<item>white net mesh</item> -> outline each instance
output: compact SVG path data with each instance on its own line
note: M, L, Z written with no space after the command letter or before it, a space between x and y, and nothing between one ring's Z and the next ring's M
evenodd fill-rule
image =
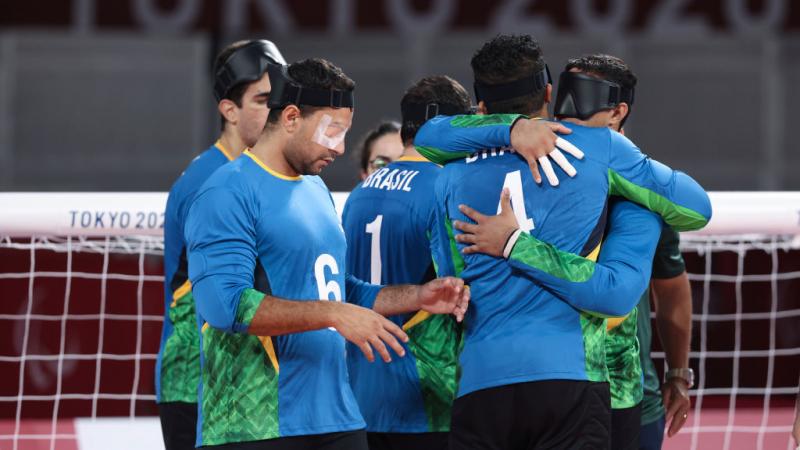
M47 448L42 441L49 441L49 448L70 448L76 439L71 422L59 419L81 417L150 415L155 413L153 379L154 364L159 343L163 306L162 239L152 237L111 237L96 239L79 237L57 238L38 237L25 239L0 238L0 291L3 295L0 311L0 321L5 338L0 345L0 376L4 381L0 390L0 415L5 425L0 425L0 448Z
M744 235L728 236L684 237L681 246L686 260L693 293L693 331L690 364L697 373L697 384L693 392L693 413L680 434L665 441L665 448L775 449L794 448L790 436L800 364L800 331L797 326L800 313L800 242L793 236L773 236ZM655 351L651 354L664 371L663 352Z
M164 193L0 194L0 233L16 236L34 235L93 234L109 237L0 237L0 415L0 449L80 449L113 447L156 448L161 445L157 420L142 418L156 415L153 378L163 311L163 242L160 236L165 197ZM694 306L691 363L697 374L691 417L679 435L665 440L665 449L793 449L789 436L800 365L800 242L790 235L769 235L684 236L682 245L692 286ZM708 228L722 232L799 233L797 220L800 193L712 193L715 218ZM113 416L133 419L106 429L105 436L85 436L85 420ZM657 348L653 353L657 366L663 371L663 353ZM335 200L340 208L348 194L334 193ZM130 217L130 222L112 221L111 217ZM127 236L131 233L147 233L149 237ZM660 345L654 331L654 345Z

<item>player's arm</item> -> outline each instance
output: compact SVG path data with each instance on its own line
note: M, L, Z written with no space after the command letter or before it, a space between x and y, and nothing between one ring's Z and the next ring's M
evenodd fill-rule
M371 285L347 273L346 280L348 300L367 308L371 309L384 316L388 316L413 312L423 310L433 314L453 314L458 322L462 321L469 302L469 290L465 288L462 280L452 277L437 278L422 285L397 285L389 286Z
M399 327L373 311L346 303L325 301L293 301L271 296L253 289L253 274L257 255L254 205L246 200L243 193L227 187L214 187L201 193L190 208L185 229L189 258L189 274L193 284L192 289L200 317L212 327L230 333L245 333L261 336L274 336L333 327L348 340L359 346L369 360L374 360L373 347L388 363L391 359L384 344L391 346L398 355L404 355L404 350L394 337L407 341L408 337Z
M632 310L648 283L654 250L661 227L661 221L653 214L628 202L615 202L609 213L609 232L598 261L563 251L528 234L520 231L510 205L508 193L504 192L502 201L502 213L496 216L484 216L468 207L462 205L462 212L477 223L473 224L457 221L454 227L465 232L456 236L458 241L472 245L464 249L465 253L481 252L496 256L505 256L514 268L539 283L551 292L577 309L603 316L624 316Z
M437 116L424 124L416 135L414 144L417 151L431 161L440 164L466 157L477 151L491 148L512 147L527 160L536 182L541 182L538 166L541 165L550 183L554 185L559 183L548 158L552 158L569 176L574 176L576 172L574 168L557 148L563 149L579 159L583 157L583 153L566 141L558 137L555 133L568 134L572 132L562 124L535 119L529 119L525 116L517 114L482 115Z
M700 184L684 173L673 170L667 166L646 156L630 141L619 133L610 131L611 143L608 178L610 195L619 195L660 215L668 225L677 231L689 231L703 228L711 218L712 209L709 197Z
M452 160L464 158L479 150L491 148L506 147L511 146L511 130L516 121L527 117L517 114L495 114L493 115L475 115L437 116L427 121L418 131L414 140L414 145L417 151L431 161L438 164L444 164Z
M654 260L651 284L656 316L656 324L669 369L688 369L692 319L692 301L691 290L683 259L679 247L679 234L670 228L663 229ZM688 392L689 386L685 379L674 376L666 379L662 389L663 402L666 410L666 421L668 425L668 437L677 433L686 421L691 405L691 401Z

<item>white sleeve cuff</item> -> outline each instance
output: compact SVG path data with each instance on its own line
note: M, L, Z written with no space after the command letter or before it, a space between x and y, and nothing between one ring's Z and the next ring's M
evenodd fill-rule
M518 229L512 233L507 242L503 251L503 258L508 259L514 246L523 230Z

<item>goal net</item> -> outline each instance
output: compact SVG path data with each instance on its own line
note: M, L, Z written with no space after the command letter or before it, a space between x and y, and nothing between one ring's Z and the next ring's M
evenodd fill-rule
M69 449L110 448L161 448L154 396L154 367L160 339L163 308L163 212L166 196L162 193L2 193L0 199L0 379L0 449ZM705 231L682 235L682 245L693 292L693 332L690 364L698 376L692 394L693 409L683 431L664 442L667 449L791 449L790 434L800 363L800 193L736 193L712 193L715 217ZM663 353L657 347L653 353L658 368L663 371ZM340 211L347 194L337 192L334 197Z

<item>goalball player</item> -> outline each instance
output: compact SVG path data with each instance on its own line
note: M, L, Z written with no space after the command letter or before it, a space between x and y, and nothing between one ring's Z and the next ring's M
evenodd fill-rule
M433 186L441 167L423 158L413 147L414 136L425 121L438 114L456 115L469 113L471 105L469 95L459 83L446 76L430 76L421 79L406 91L400 103L402 126L400 132L404 147L401 157L368 176L349 196L343 212L343 224L347 241L347 272L375 284L418 284L436 278L430 240L435 218ZM456 371L459 328L452 316L432 315L424 311L413 311L405 314L389 316L390 320L405 330L410 338L404 346L409 355L387 364L371 364L349 344L348 365L351 386L365 421L370 450L415 449L447 450L451 408L457 384ZM440 266L448 262L436 261Z
M201 353L197 446L233 449L367 449L365 426L348 383L345 356L345 339L357 345L370 361L376 350L385 362L391 361L387 345L402 357L406 350L398 343L409 338L399 327L382 316L424 310L434 314L453 314L461 321L470 297L461 280L443 277L420 286L407 285L386 287L366 284L345 273L346 241L328 189L317 175L344 151L343 139L352 122L354 82L337 67L322 59L309 59L286 66L268 66L271 86L267 124L257 143L241 157L217 170L202 186L190 208L185 228L189 262L189 276L197 303ZM368 307L345 303L346 298Z
M270 85L266 69L268 64L285 64L284 58L272 42L264 40L237 41L221 51L215 60L213 69L214 93L221 118L221 134L216 143L193 160L171 188L167 201L164 230L165 240L164 262L165 276L165 309L161 343L156 366L156 396L166 450L194 449L197 420L197 390L200 374L200 354L194 302L189 281L183 228L188 207L200 186L216 169L239 156L244 149L255 144L266 122L268 112L267 101L270 91Z
M485 151L447 165L438 179L436 192L446 223L455 218L464 218L457 205L467 203L482 211L497 211L501 188L508 188L520 230L509 238L512 266L483 255L465 255L461 275L471 286L475 306L468 312L464 349L461 355L462 378L453 410L451 448L533 448L540 445L559 447L585 445L608 448L610 420L608 384L604 358L605 320L598 315L620 315L629 312L645 287L648 276L640 271L649 264L646 249L655 247L655 238L627 244L640 258L638 283L610 283L615 279L586 260L567 260L562 264L545 264L541 254L552 254L556 249L587 256L597 250L605 223L607 195L619 193L660 213L674 228L691 229L703 227L711 215L708 197L692 179L644 157L627 139L606 129L573 126L570 141L586 151L587 157L579 163L581 176L555 189L533 184L522 160L504 150ZM476 79L476 92L481 112L546 115L552 87L537 43L528 36L497 36L476 53L472 63ZM440 161L477 149L508 146L507 134L499 133L519 116L502 116L437 118L428 122L417 135L416 143L421 151ZM517 271L538 271L538 277L574 281L570 287L584 293L560 292L560 301ZM657 221L645 228L658 230ZM645 222L652 216L639 215Z
M669 326L659 328L669 368L665 377L664 404L659 389L659 380L650 356L651 336L649 291L645 291L636 307L627 317L609 318L606 345L606 359L610 377L612 416L612 448L625 450L641 448L648 450L661 449L666 419L670 424L670 435L676 434L687 418L690 405L688 390L693 385L693 372L687 365L691 333L691 291L679 245L679 234L670 227L664 227L659 238L652 270L652 285L657 305L657 323L668 322ZM628 65L620 59L609 55L595 54L569 60L561 76L554 114L558 119L577 120L583 125L605 127L621 132L632 106L637 78ZM613 99L608 96L609 89L617 91L621 94Z

